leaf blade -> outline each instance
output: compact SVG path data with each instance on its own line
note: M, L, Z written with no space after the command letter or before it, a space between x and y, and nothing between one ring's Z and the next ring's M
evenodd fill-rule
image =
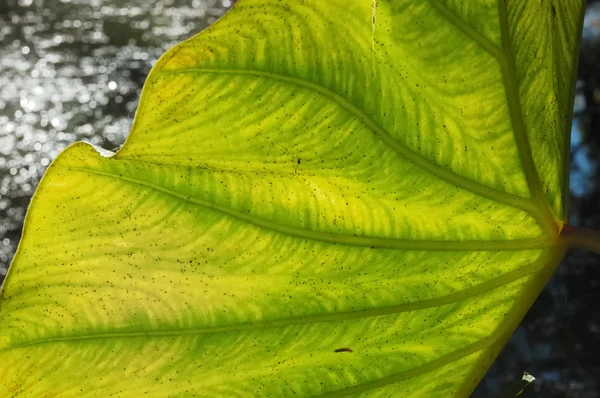
M324 2L286 3L246 0L207 32L177 47L160 60L148 79L130 139L114 157L103 160L87 145L74 145L50 166L28 214L24 240L0 297L0 356L5 364L0 390L33 394L53 391L50 381L74 396L83 385L88 394L133 393L146 389L157 396L194 391L208 396L244 394L369 396L410 391L431 396L467 395L542 287L563 252L561 244L541 232L539 203L531 202L506 115L500 69L488 51L472 39L495 46L499 35L481 24L465 35L456 24L448 24L439 2L378 2L375 27L370 2ZM425 15L438 31L414 42L397 21L419 22ZM418 45L442 39L446 33L452 38L399 65L387 62ZM460 83L460 76L450 71L442 84L440 65L430 62L433 56L472 78L475 88ZM456 116L462 106L473 106L475 99L489 107L473 120ZM486 117L494 123L493 133L483 139L474 133ZM460 56L475 62L478 78L456 54L441 54L449 48L461 50ZM334 31L348 34L347 41L324 40ZM492 142L500 145L502 156L493 155L485 147ZM453 157L448 157L456 143L469 143ZM333 353L340 346L352 348L351 356ZM464 8L455 14L472 21L471 10ZM313 21L310 30L294 24L305 19ZM452 138L432 141L441 130ZM443 6L456 11L457 3L448 0ZM496 16L489 6L481 20ZM405 127L425 122L422 130ZM503 167L492 167L503 156ZM453 90L441 89L450 80ZM454 117L435 119L446 112Z

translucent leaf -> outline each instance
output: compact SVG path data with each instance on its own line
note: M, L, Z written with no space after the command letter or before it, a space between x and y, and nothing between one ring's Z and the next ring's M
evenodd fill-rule
M582 17L582 1L383 0L241 0L227 15L203 33L173 48L161 58L148 77L130 137L117 154L106 159L85 143L71 146L51 164L35 195L26 220L24 236L0 296L0 391L2 396L130 396L463 397L467 397L542 288L567 247L558 237L564 217L569 124L577 46Z

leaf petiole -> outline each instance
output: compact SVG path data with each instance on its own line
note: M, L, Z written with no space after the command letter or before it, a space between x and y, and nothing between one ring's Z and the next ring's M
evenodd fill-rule
M600 231L598 231L582 227L577 227L568 225L564 225L560 233L560 239L567 244L568 247L580 249L585 249L600 254Z

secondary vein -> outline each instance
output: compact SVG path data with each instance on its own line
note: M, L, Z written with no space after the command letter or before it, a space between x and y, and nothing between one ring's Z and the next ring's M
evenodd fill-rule
M436 359L405 371L396 373L389 376L340 390L334 391L316 396L313 398L337 398L360 394L378 388L384 387L388 385L400 382L404 380L430 372L482 350L495 343L496 335L491 335L467 346L440 357Z
M70 168L73 170L120 180L155 190L176 198L217 211L247 223L251 225L298 238L325 242L334 244L410 250L445 251L490 251L513 250L528 250L545 248L553 243L543 236L535 238L508 240L467 240L463 241L447 240L412 240L341 234L309 230L279 223L236 210L232 208L181 193L157 184L114 173L86 168Z
M338 94L318 84L302 79L264 71L248 70L190 68L183 69L160 71L159 74L201 73L237 75L247 75L272 79L291 84L316 92L333 101L354 116L366 126L384 143L402 157L436 177L456 186L478 195L502 204L508 205L527 212L535 217L536 209L532 202L528 199L507 193L466 178L425 158L409 149L400 142L392 137L385 129L363 111L349 101Z
M111 332L69 336L44 339L18 344L1 349L0 352L7 351L13 349L42 344L90 340L96 340L109 338L166 337L222 333L282 327L312 323L335 322L378 316L392 315L406 312L422 310L452 304L475 297L504 286L533 274L543 265L541 260L545 258L543 252L537 260L482 283L442 296L425 300L400 304L391 306L366 309L359 311L352 311L292 317L285 319L270 320L244 323L230 325L199 328L159 330L151 331Z

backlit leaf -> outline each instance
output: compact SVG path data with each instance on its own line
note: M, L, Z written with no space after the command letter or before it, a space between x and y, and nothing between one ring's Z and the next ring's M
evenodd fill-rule
M565 218L570 121L575 63L583 9L581 0L241 0L227 15L203 33L175 47L162 57L148 77L130 137L114 157L102 157L88 144L74 144L51 164L33 199L21 243L0 296L0 395L25 397L192 396L218 397L281 396L312 397L467 397L542 288L567 247L558 237Z

